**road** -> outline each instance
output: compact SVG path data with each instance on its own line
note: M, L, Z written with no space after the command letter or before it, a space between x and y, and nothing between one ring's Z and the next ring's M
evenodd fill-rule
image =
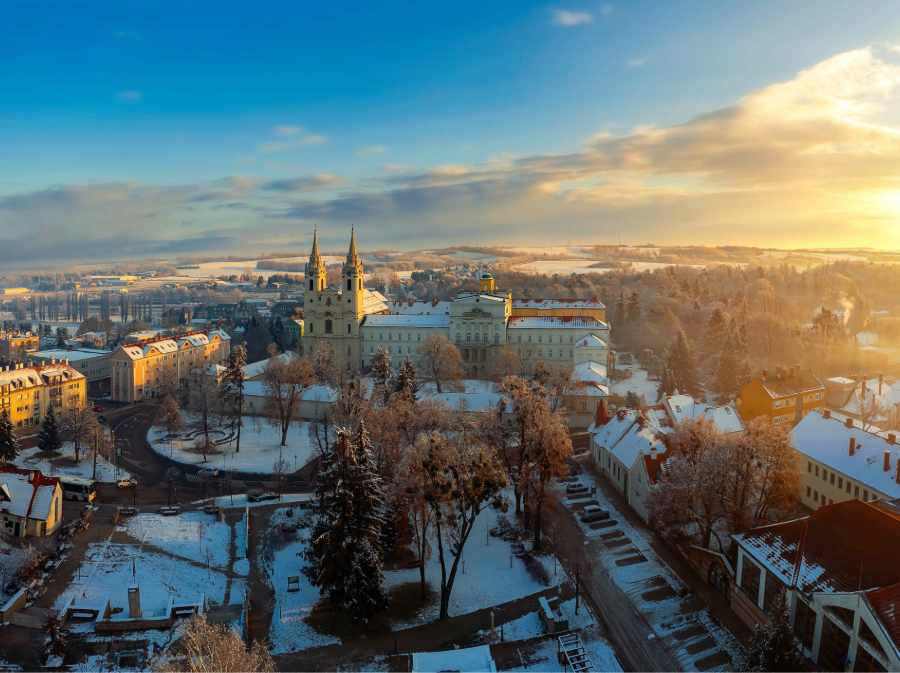
M157 406L147 403L119 407L104 403L103 408L121 454L113 459L118 466L132 474L137 482L136 492L129 489L119 489L113 484L98 484L98 501L105 503L148 505L163 505L175 499L182 502L215 496L237 495L252 489L276 491L278 487L269 474L235 473L231 479L213 479L205 483L197 474L202 466L188 465L174 461L154 451L147 440ZM311 479L313 466L309 465L286 478L283 485L285 493L311 492L313 486ZM180 474L175 478L171 495L165 477L169 467L176 467Z
M587 594L595 613L600 617L607 629L616 654L625 671L681 671L682 667L663 642L657 638L650 626L632 603L614 585L609 582L601 569L597 568L591 573L590 585L582 588ZM583 554L585 541L582 532L571 511L559 502L550 506L551 516L545 518L544 533L550 539L553 534L552 527L554 520L561 529L556 535L556 552L570 576L574 576L575 561Z

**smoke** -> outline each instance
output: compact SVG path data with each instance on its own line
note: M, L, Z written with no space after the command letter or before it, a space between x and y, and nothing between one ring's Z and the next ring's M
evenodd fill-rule
M841 298L840 303L844 310L843 320L845 327L848 323L854 306L852 302L845 296Z

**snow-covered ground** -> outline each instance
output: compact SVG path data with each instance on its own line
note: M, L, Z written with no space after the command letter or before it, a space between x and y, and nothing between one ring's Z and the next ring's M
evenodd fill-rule
M515 266L515 270L520 272L547 275L559 274L568 275L575 273L582 274L606 274L620 269L591 266L598 261L587 259L574 259L572 260L538 260ZM673 266L671 263L649 262L622 262L627 265L621 268L637 273ZM691 267L700 268L704 265L680 265Z
M602 488L597 488L595 498L601 507L610 512L611 519L595 529L579 520L579 524L587 541L585 547L598 569L602 569L608 578L637 609L658 636L664 638L694 624L702 624L706 633L681 640L669 639L673 653L687 670L697 670L697 662L723 651L733 658L741 651L741 646L733 636L705 612L685 612L685 603L690 600L688 587L651 547L652 534L647 528L634 526L622 516L614 503L605 496ZM569 500L562 488L557 487L559 500L571 509L585 501ZM698 650L698 646L705 641L708 633L715 645ZM589 487L594 479L583 473L578 480Z
M202 512L188 512L176 517L163 517L153 514L142 514L122 520L108 539L88 544L81 567L70 584L62 591L53 608L62 610L74 597L80 601L110 598L113 607L124 607L127 616L127 587L134 582L140 585L142 610L161 614L171 594L186 600L197 600L203 593L210 604L240 603L245 587L245 579L233 577L230 568L231 537L234 533L230 525Z
M93 457L87 448L82 448L80 461L76 463L74 459L74 443L65 443L60 452L40 457L38 448L23 449L13 462L15 466L27 469L38 469L44 474L50 476L61 476L87 478L93 478L94 470L94 464ZM116 467L105 459L98 457L97 464L96 481L114 482L120 476L131 476L128 472L120 468L116 472Z
M281 457L288 462L291 470L302 468L313 456L313 449L310 443L307 424L293 424L288 431L286 447L280 446L281 438L280 428L268 425L265 420L258 417L245 417L242 431L240 452L236 452L234 441L218 446L216 454L208 454L205 463L203 455L194 449L194 440L186 439L169 443L166 439L166 430L160 426L154 426L149 433L148 439L154 451L180 462L197 465L205 464L211 467L239 472L271 473L275 462ZM190 413L184 415L186 424L190 421ZM215 439L223 439L225 434L218 434Z
M220 505L227 508L234 507L239 507L243 508L277 504L280 503L290 503L303 502L309 500L313 495L309 493L295 493L291 494L283 494L281 500L267 500L255 502L249 502L245 494L235 494L233 497L228 495L212 498L216 505ZM193 504L201 504L207 502L207 500L201 500Z
M656 403L657 395L658 381L652 381L648 379L648 371L641 369L636 363L631 365L621 364L616 364L616 369L620 371L627 370L631 372L631 376L624 380L613 383L611 387L611 392L623 396L630 391L640 395L644 395L647 404L652 405Z

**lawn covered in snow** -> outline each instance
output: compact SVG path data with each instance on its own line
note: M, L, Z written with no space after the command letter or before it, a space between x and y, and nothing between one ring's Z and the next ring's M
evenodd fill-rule
M629 371L632 376L622 381L614 382L611 387L611 392L620 395L624 397L628 391L644 396L647 405L651 405L655 404L658 398L657 391L659 385L659 381L652 381L648 379L648 372L640 368L637 363L629 365L616 363L615 368L620 371Z
M82 447L80 461L75 463L74 444L70 442L63 445L60 452L41 452L38 447L23 449L13 461L15 466L27 469L39 469L44 475L89 478L94 478L94 459L87 447ZM128 472L120 468L117 474L115 466L104 458L97 457L96 481L115 482L119 476L131 476Z
M288 432L286 445L281 447L281 428L268 425L261 417L245 417L241 437L240 451L236 452L234 440L216 447L217 453L207 454L207 460L194 448L195 440L189 439L168 443L165 429L159 425L152 428L147 438L154 451L183 463L208 466L238 472L261 473L271 473L275 462L282 456L289 464L291 471L301 468L313 458L313 451L306 423L292 424ZM189 424L191 413L185 413L185 423ZM216 440L224 439L225 433L215 435Z

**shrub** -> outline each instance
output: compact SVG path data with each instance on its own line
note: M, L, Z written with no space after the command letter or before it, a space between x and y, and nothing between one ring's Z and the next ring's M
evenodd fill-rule
M539 560L534 558L531 554L526 552L521 555L521 559L525 565L527 570L533 579L544 586L549 586L551 582L550 574L545 567Z

